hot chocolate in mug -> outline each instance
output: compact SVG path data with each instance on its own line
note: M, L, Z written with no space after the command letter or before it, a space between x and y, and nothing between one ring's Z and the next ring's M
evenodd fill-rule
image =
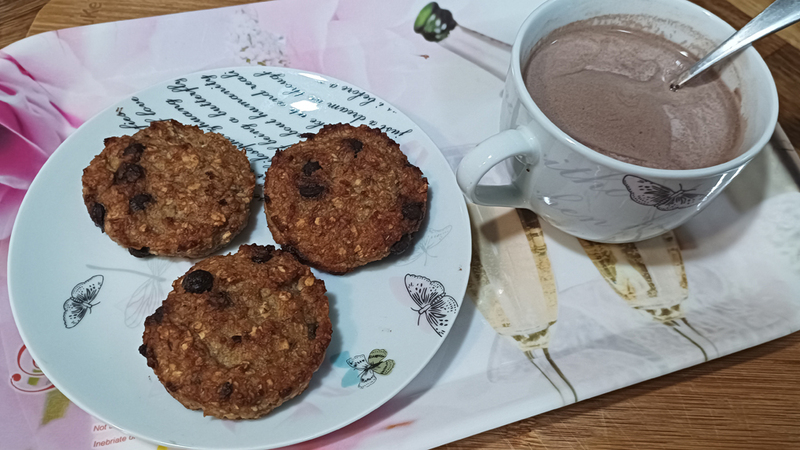
M704 55L735 32L733 28L707 11L685 0L549 0L536 9L523 23L513 44L511 61L504 91L500 123L501 132L484 141L464 157L457 170L457 180L468 200L477 204L531 209L559 229L583 239L611 243L632 242L651 238L681 225L707 206L766 144L775 129L778 112L778 99L775 85L768 68L755 49L749 48L724 63L719 73L722 81L740 97L742 135L736 157L720 164L703 168L683 170L656 169L627 163L599 153L580 143L553 124L533 101L524 83L522 70L536 45L552 32L574 22L592 20L612 25L615 20L622 20L625 26L662 36L698 56ZM499 162L507 162L511 175L511 184L498 186L479 185L479 180Z

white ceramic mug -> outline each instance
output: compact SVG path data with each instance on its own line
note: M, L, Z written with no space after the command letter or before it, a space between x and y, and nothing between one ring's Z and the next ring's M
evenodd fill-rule
M596 152L572 139L549 120L532 100L524 84L522 70L534 46L549 33L572 22L610 15L632 15L645 31L663 35L696 55L702 56L736 31L716 16L686 0L549 0L534 11L521 26L513 46L510 66L505 86L501 116L501 132L487 139L465 156L457 169L457 180L468 200L478 204L531 209L559 229L578 237L599 242L620 243L648 239L681 225L704 208L744 167L764 146L775 129L778 111L778 99L775 84L766 65L755 49L749 48L733 58L720 73L728 88L740 90L744 131L739 156L722 164L706 168L686 170L669 170L649 168L626 163ZM512 175L511 184L500 186L478 185L485 174L501 161L508 161Z

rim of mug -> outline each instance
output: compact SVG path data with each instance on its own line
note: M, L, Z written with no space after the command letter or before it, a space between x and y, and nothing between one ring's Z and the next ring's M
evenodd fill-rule
M519 95L520 100L542 126L561 141L580 154L591 161L617 171L650 177L668 179L703 178L718 175L741 167L755 157L766 145L773 134L777 124L778 112L778 97L776 85L768 67L758 52L751 45L741 53L756 57L756 66L747 69L755 72L762 71L765 76L772 106L767 123L769 124L749 150L726 162L712 166L693 169L660 169L632 164L605 155L579 142L555 125L541 110L528 93L522 74L520 61L522 40L532 21L536 20L542 11L557 3L561 3L566 0L547 0L530 13L521 26L513 44L511 58L511 73L518 92L527 94ZM686 0L670 0L674 3L678 4L696 14L704 15L719 26L729 29L732 35L736 30L717 16L703 8ZM595 3L603 0L583 0Z

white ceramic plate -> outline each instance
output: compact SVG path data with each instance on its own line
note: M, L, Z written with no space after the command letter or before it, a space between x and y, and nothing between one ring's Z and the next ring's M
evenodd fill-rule
M331 432L369 413L401 390L425 365L443 342L451 326L434 329L419 310L408 289L423 289L422 304L441 301L461 303L466 288L470 259L470 232L465 204L447 162L426 134L407 117L374 95L330 77L286 68L250 67L209 71L185 76L146 90L97 115L66 140L42 168L24 200L11 237L8 278L12 310L22 336L36 362L61 391L84 410L130 434L174 448L261 449L293 444ZM344 277L318 273L328 288L334 332L325 360L306 392L261 419L249 421L218 420L186 409L168 394L138 351L145 317L155 311L170 289L171 281L187 271L194 261L162 257L138 259L103 235L90 219L81 197L81 170L102 150L104 137L135 133L150 121L171 118L223 134L241 148L246 148L260 183L274 151L299 141L299 134L316 131L324 123L348 122L381 128L399 143L411 162L421 168L430 183L429 213L408 254L368 265ZM243 243L273 244L260 201L253 204L250 226L221 253L233 252ZM347 359L368 356L375 349L383 349L396 364L390 374L377 374L364 363L353 369ZM67 329L63 316L66 309L87 309L79 324ZM447 317L451 325L458 310Z

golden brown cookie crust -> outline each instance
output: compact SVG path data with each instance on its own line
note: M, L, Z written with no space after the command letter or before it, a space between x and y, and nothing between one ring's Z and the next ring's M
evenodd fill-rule
M155 122L131 136L107 138L102 152L93 159L83 174L83 198L91 218L113 240L139 257L148 254L197 258L206 256L225 245L246 226L255 184L255 178L246 155L221 135L214 133L205 133L197 127L183 125L173 120Z
M204 414L227 419L251 419L263 416L279 405L304 391L323 359L332 331L324 282L315 278L307 266L302 265L292 254L278 250L271 246L243 245L236 254L212 257L199 262L173 284L173 290L155 313L146 319L141 352L169 393L189 409L202 410Z
M319 132L275 155L266 174L265 185L265 209L269 228L276 242L316 268L335 274L341 274L368 263L382 259L392 253L400 253L410 246L412 234L418 230L426 212L428 184L420 169L410 164L397 143L380 131L363 125L357 128L346 124L325 125Z

